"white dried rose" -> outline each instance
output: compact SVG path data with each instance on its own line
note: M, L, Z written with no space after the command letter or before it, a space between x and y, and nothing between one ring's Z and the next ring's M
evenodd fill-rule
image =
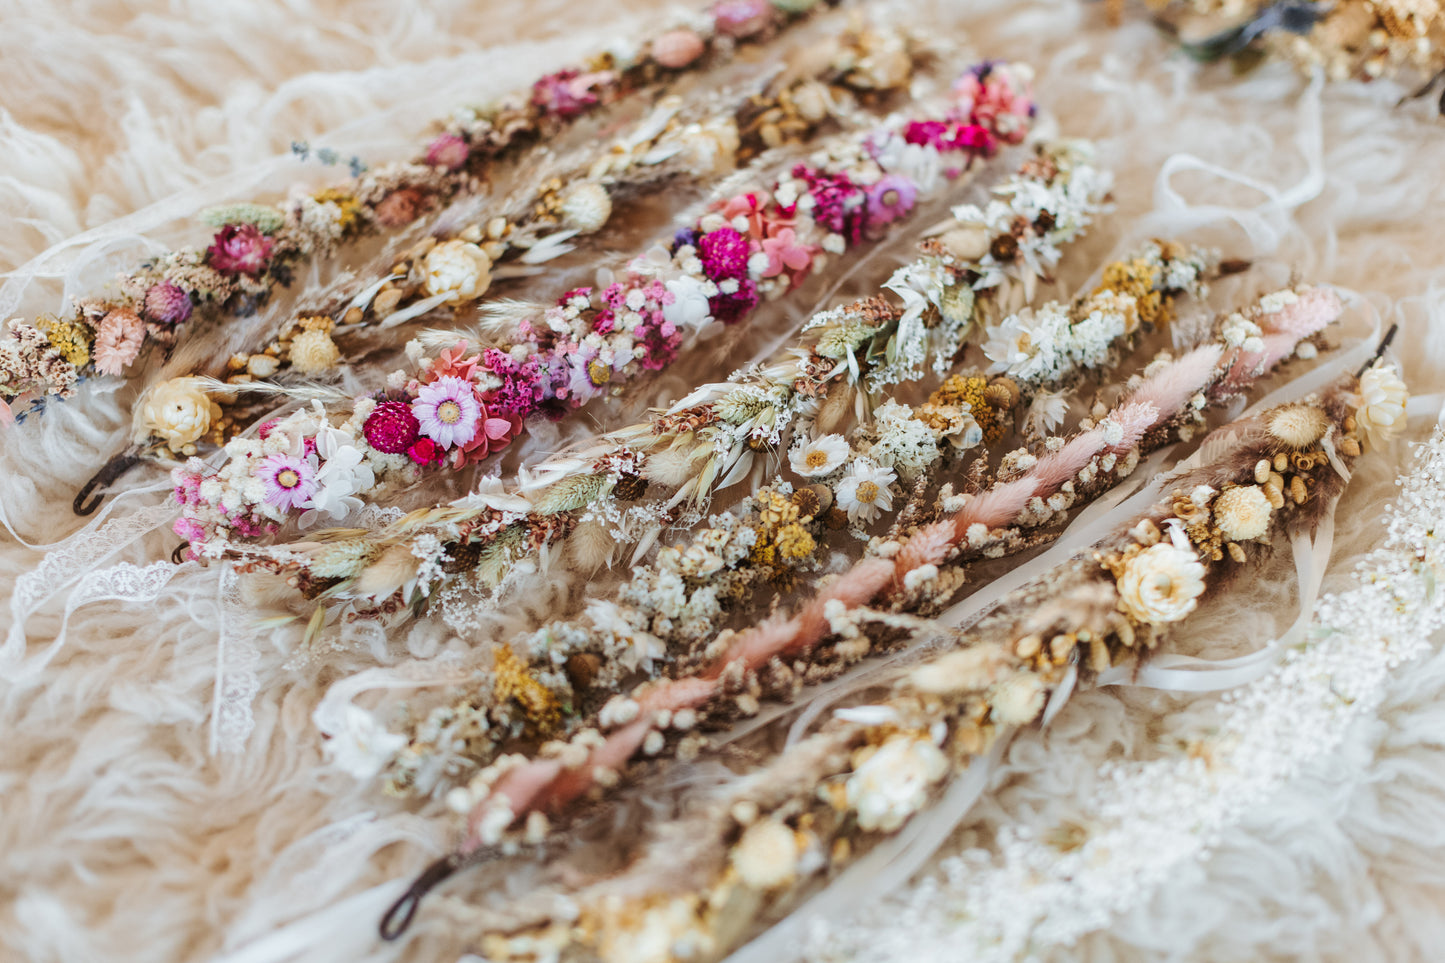
M1272 507L1262 488L1256 485L1229 488L1215 502L1213 511L1215 522L1224 536L1234 541L1245 541L1260 537L1268 531Z
M1204 591L1205 569L1192 551L1177 546L1170 542L1161 542L1139 553L1129 560L1117 582L1121 610L1140 621L1152 624L1164 624L1181 620L1196 607L1198 598Z
M143 441L152 436L162 439L173 452L193 453L195 441L208 431L211 425L221 414L220 408L203 389L204 381L200 378L187 376L160 382L148 391L137 410L136 440Z
M870 754L848 779L845 788L848 805L857 813L859 827L865 830L894 831L926 804L929 787L941 779L949 769L946 757L930 740L911 735L896 735Z
M479 297L489 288L491 279L491 259L483 249L476 244L454 239L437 245L428 252L424 260L425 288L428 295L450 294L449 300L467 300Z
M1377 450L1387 444L1406 424L1407 387L1393 367L1377 363L1361 376L1359 385L1360 405L1355 414L1359 432L1368 446Z

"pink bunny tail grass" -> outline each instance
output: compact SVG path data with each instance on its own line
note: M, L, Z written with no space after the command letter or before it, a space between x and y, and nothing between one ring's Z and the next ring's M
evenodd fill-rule
M515 819L531 811L538 800L564 771L561 763L556 760L549 759L531 761L512 770L503 777L483 802L475 806L469 814L467 824L467 836L461 847L462 854L472 852L484 845L480 837L481 823L491 807L486 804L499 795L505 797Z
M976 497L952 519L956 540L963 541L972 525L981 524L990 529L1000 527L1012 521L1023 509L1034 495L1037 488L1037 480L1031 475L993 487Z
M887 559L872 558L862 560L830 585L802 609L795 619L799 626L798 634L786 647L786 651L806 650L817 644L828 632L828 623L823 611L830 601L839 601L848 609L864 605L876 598L893 580L895 571L894 561Z
M1089 430L1076 436L1057 451L1044 455L1026 477L1034 480L1034 496L1046 497L1057 491L1061 485L1070 480L1096 456L1109 450L1106 430L1101 427Z
M1108 446L1108 450L1117 454L1121 454L1134 448L1148 431L1165 420L1157 408L1151 403L1131 402L1118 407L1108 415L1108 419L1119 426L1122 432L1122 438L1116 443Z
M904 577L910 572L923 566L941 564L957 541L954 524L949 519L927 525L920 529L907 541L894 559L894 574L890 591L896 593L902 589Z
M586 763L574 769L564 770L536 796L534 808L549 811L554 813L587 791L595 782L598 769L620 769L638 750L653 727L653 721L649 713L642 716L611 734L589 757ZM524 814L514 809L517 819Z
M723 656L706 674L707 678L714 679L720 676L729 664L741 659L750 669L766 664L772 656L789 646L798 635L801 627L800 619L795 617L787 620L768 619L739 635Z
M1208 385L1217 370L1223 350L1218 344L1208 344L1190 351L1145 380L1121 405L1153 405L1156 410L1155 425L1179 412L1193 395Z
M1309 288L1296 292L1297 300L1272 313L1261 316L1257 322L1266 335L1291 335L1296 342L1321 330L1338 319L1343 311L1343 303L1337 292L1329 288Z

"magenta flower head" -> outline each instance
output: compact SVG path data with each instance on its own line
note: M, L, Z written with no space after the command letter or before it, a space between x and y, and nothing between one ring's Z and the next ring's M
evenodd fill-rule
M418 420L421 434L443 448L466 445L476 437L482 414L481 407L471 383L453 376L447 376L420 387L417 398L412 404L412 413Z
M207 250L207 263L221 273L258 275L264 268L273 246L272 240L264 235L254 224L227 224L216 234L212 244Z
M265 502L287 511L300 508L313 496L317 489L315 471L308 461L292 455L278 453L263 459L252 473L261 480L265 489Z
M143 310L146 317L159 324L175 325L185 322L192 313L192 304L186 291L171 281L162 281L152 286L144 297Z
M867 207L868 225L870 229L875 229L891 222L907 214L913 207L917 193L917 187L907 178L893 174L883 177L870 188L867 195Z
M759 303L757 286L751 279L745 279L738 283L737 289L730 293L720 293L709 299L709 309L713 316L725 324L734 324L748 315Z
M373 449L388 454L404 454L420 435L420 424L410 405L400 401L383 401L377 404L363 425L363 433L368 443Z
M469 147L466 141L457 134L445 133L436 138L429 146L426 155L426 161L428 165L454 171L461 169L467 162L469 155Z
M725 226L702 236L698 243L700 259L706 276L715 281L746 278L748 272L747 263L752 252L746 239L732 227Z

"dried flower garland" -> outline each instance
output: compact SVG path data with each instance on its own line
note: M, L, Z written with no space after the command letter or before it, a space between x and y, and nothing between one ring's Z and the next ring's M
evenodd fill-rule
M669 855L708 882L697 891L648 891L645 881L657 869L646 850L629 875L597 885L578 900L586 923L559 928L547 921L511 925L529 934L515 949L502 937L483 944L493 958L513 959L522 945L579 942L605 959L651 959L643 947L690 939L710 953L726 949L749 920L719 920L723 897L740 885L766 891L775 900L797 896L788 885L824 867L848 862L870 833L894 831L927 803L935 786L950 770L985 753L999 731L1037 719L1050 693L1073 670L1088 674L1152 650L1171 625L1187 616L1205 590L1259 554L1259 540L1285 526L1309 525L1345 482L1348 461L1360 452L1362 412L1343 389L1290 407L1320 414L1323 428L1310 443L1276 434L1270 414L1233 427L1242 440L1220 459L1179 477L1174 495L1119 537L1004 599L998 612L940 656L908 672L886 703L849 711L706 810L706 822L735 820L746 828L769 816L801 836L780 868L755 848L750 827L734 838L727 825L712 825L684 855ZM628 757L683 710L694 714L714 699L741 700L780 654L792 660L851 623L854 638L881 631L878 643L938 634L937 627L885 617L849 618L847 612L889 583L883 572L903 567L875 559L829 588L822 611L792 619L790 632L766 625L711 657L707 674L652 686L599 722L615 731L605 738L589 730L549 758L530 763L505 757L475 780L481 797L470 816L468 840L448 866L454 867L494 843L523 812L531 840L546 834L546 817L594 783L611 786ZM1264 530L1241 543L1223 532L1234 521L1225 492L1259 486L1260 465L1273 466L1282 455L1292 468L1291 497L1271 506ZM1232 382L1234 361L1227 358L1205 384L1212 391ZM800 872L797 858L815 851L812 870ZM913 534L910 544L934 539L927 525ZM998 496L974 517L998 510ZM655 943L657 926L669 927L667 938ZM1128 401L1117 410L1121 415L1140 402ZM1399 379L1381 373L1394 390Z
M79 379L88 375L124 373L148 342L167 349L176 343L188 323L252 311L279 286L287 284L300 266L347 240L408 225L460 193L473 192L493 164L554 135L574 121L631 93L660 86L683 71L713 66L730 57L737 45L761 43L806 17L816 7L832 5L811 0L721 0L704 13L649 40L626 38L584 65L560 70L484 109L473 110L431 142L423 156L412 162L388 164L303 198L277 205L254 203L229 204L203 212L202 219L218 229L207 248L170 251L119 280L119 296L82 298L68 316L8 321L11 337L0 343L0 418L10 419L15 409L38 408L46 397L69 397ZM880 62L900 53L890 47L873 53Z
M858 100L882 107L881 95L902 91L914 78L925 53L901 30L856 26L820 39L792 57L802 63L767 79L761 90L724 91L689 105L676 95L664 98L650 114L610 144L602 144L564 170L544 169L506 202L485 213L473 212L471 223L429 236L390 260L380 276L349 279L251 349L237 350L225 363L222 380L235 391L216 395L224 413L199 432L189 423L181 430L148 412L136 420L136 441L161 461L196 452L197 444L221 444L249 422L257 409L274 403L276 387L266 383L248 391L258 379L284 378L290 372L308 379L327 376L345 361L335 338L345 343L442 312L450 312L449 330L484 296L495 293L498 280L535 273L540 265L573 249L572 238L600 231L621 207L620 199L638 195L645 187L685 178L706 187L764 149L806 143L828 125L849 131L878 121ZM545 305L530 313L510 301L501 311L507 319L488 324L491 344L503 351L547 331ZM886 76L868 67L878 50L895 51ZM389 417L383 440L395 434L399 422Z
M740 481L769 464L758 449L785 450L795 422L816 433L833 433L856 411L856 395L883 365L911 312L947 310L954 313L954 333L943 335L949 358L961 348L976 310L982 318L998 296L1056 262L1061 246L1080 233L1105 202L1108 181L1089 161L1080 144L1068 143L1047 148L998 191L999 206L1019 214L1001 218L995 236L1017 240L1012 261L1002 261L989 251L971 260L956 257L931 240L921 259L897 271L888 288L903 295L904 308L893 307L886 299L869 299L852 311L827 311L812 323L799 348L782 353L775 362L741 373L642 425L615 432L588 450L533 467L537 481L508 492L498 483L447 509L415 514L373 537L339 539L322 533L316 543L269 547L220 543L220 550L251 563L297 573L315 595L383 599L399 591L403 602L444 591L491 591L504 575L535 558L539 548L573 531L578 552L643 538L643 549L686 503L705 503L713 490ZM912 462L923 455L906 451L906 441L921 430L949 438L951 448L971 447L983 439L980 422L995 426L994 408L1013 406L1018 390L980 378L946 385L924 412L928 426L902 416L896 438L878 447L875 457L910 474ZM1171 299L1196 287L1207 262L1180 249L1151 248L1152 266L1135 264L1134 293L1145 276ZM956 208L955 223L970 232L982 225L986 213L974 206ZM1015 238L1015 228L1025 214L1040 226ZM917 329L935 336L944 325L918 325ZM911 365L912 347L896 355ZM857 502L858 486L847 497Z
M1200 59L1266 54L1285 57L1307 72L1322 67L1331 80L1397 78L1414 83L1433 81L1445 70L1445 11L1437 0L1346 0L1325 4L1314 0L1146 0L1147 7L1179 34L1186 50ZM1111 15L1118 20L1123 13L1123 0L1111 0Z
M432 357L418 357L416 371L394 373L389 392L355 399L334 416L319 405L263 427L259 438L231 441L218 476L194 462L177 472L178 495L187 510L178 531L199 552L219 550L231 532L250 539L287 520L289 512L252 483L254 464L276 452L321 463L320 438L342 447L364 472L332 476L348 496L375 499L378 480L412 480L423 469L472 465L517 437L527 416L584 404L623 380L670 363L687 335L714 321L742 321L764 298L779 297L809 274L828 251L840 253L878 233L913 205L915 198L994 152L998 143L1022 140L1034 114L1026 68L987 63L967 72L953 87L949 108L863 136L838 138L815 163L798 164L768 191L748 192L728 199L680 232L669 246L632 262L623 278L598 291L586 288L569 291L539 317L512 318L515 341L501 347L480 347L464 340ZM1052 224L1031 230L1041 247L1075 228ZM635 458L624 452L609 460L607 471L621 474ZM880 303L878 326L892 321L891 310ZM572 491L562 496L579 506L589 499Z

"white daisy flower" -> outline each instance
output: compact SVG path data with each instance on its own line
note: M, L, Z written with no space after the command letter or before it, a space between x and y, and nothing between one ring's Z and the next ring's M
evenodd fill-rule
M846 511L851 523L872 522L882 512L892 508L892 487L896 480L896 475L892 470L878 466L864 457L850 464L846 474L834 487L838 507Z
M804 477L821 477L829 474L838 469L851 455L850 445L841 434L828 434L803 445L795 445L790 452L790 465L794 472Z

